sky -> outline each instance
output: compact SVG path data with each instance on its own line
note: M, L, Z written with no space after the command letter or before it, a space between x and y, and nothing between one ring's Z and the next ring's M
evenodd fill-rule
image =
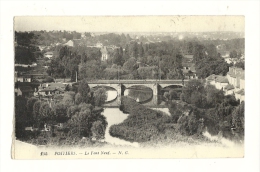
M44 30L48 31L57 30L61 30L83 32L192 32L225 31L244 32L245 23L244 16L101 16L97 17L93 16L88 16L56 17L43 17L39 16L35 17L29 17L25 16L23 17L15 17L14 22L14 29L17 31L23 31Z

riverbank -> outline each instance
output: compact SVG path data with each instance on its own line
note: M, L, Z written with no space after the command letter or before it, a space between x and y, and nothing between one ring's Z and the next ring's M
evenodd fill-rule
M217 129L215 125L218 125L213 120L202 114L198 111L193 110L189 109L183 109L183 111L176 111L178 114L178 119L176 120L176 115L172 116L170 112L166 113L162 111L146 107L138 103L134 100L128 97L124 96L122 99L122 104L120 108L124 113L128 113L129 115L122 123L111 126L109 130L111 136L131 142L138 142L140 145L140 147L156 147L173 146L180 145L193 146L204 145L220 147L224 147L232 145L240 145L243 141L235 143L228 139L224 138L222 134Z

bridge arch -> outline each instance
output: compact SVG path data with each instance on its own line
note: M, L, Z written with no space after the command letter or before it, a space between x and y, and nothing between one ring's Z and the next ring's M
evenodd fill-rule
M157 83L142 84L137 84L139 83L135 84L123 84L124 88L127 89L132 87L133 86L140 86L138 85L143 86L150 88L153 92L153 95L157 95L158 91L158 87Z

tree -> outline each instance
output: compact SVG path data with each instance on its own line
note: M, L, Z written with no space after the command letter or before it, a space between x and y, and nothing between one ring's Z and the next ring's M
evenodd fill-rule
M192 42L188 42L188 44L187 48L188 54L193 54L193 46Z
M92 124L91 130L92 132L92 136L96 138L96 139L100 139L104 138L105 132L106 127L103 125L102 121L98 121L100 120L96 121Z
M196 105L194 106L201 107L202 105L202 95L199 91L195 91L191 93L190 103Z
M244 71L245 67L245 62L243 61L241 61L235 64L235 66L239 68L242 68Z
M164 92L164 96L163 94L164 98L166 98L167 102L170 98L170 96L168 92Z
M55 103L54 109L54 113L56 120L56 122L62 123L67 121L68 117L67 119L67 106L61 103L57 103L56 105Z
M52 77L48 76L42 80L44 81L42 82L48 82L46 83L54 82L54 79Z
M64 93L64 96L62 102L64 105L69 106L73 105L75 101L75 92L71 91Z
M66 74L65 69L65 67L60 58L53 58L51 61L50 65L47 71L47 73L51 76L55 78L64 78L66 77L65 72Z
M129 71L132 72L135 68L136 63L136 59L133 57L132 57L126 61L123 66L124 69Z
M217 58L218 56L217 50L215 45L211 44L207 46L207 51L208 57L213 58Z
M192 93L196 91L197 92L193 94L193 102L195 103L197 99L196 96L196 94L201 95L198 93L203 93L204 91L204 87L203 83L199 80L194 79L189 81L188 81L184 90L183 91L183 96L184 100L188 103L191 103L191 99Z
M234 51L230 52L230 58L238 58L238 54L236 50L232 50Z
M121 53L120 53L118 49L116 49L114 50L113 59L113 64L115 64L119 66L122 66L123 64L123 57Z
M39 111L41 106L41 102L39 99L38 101L34 103L33 108L33 115L35 116L33 116L35 120L38 118L40 114L39 115Z
M138 43L138 53L139 57L143 57L144 55L144 49L142 43L142 41L139 45Z
M54 111L50 108L49 104L44 102L43 104L42 102L39 110L39 117L38 115L37 119L39 122L43 122L44 123L53 119L54 115Z
M71 105L73 106L69 106L67 109L67 117L70 118L74 115L80 111L80 107L77 105Z
M26 120L27 116L27 102L26 104L27 100L27 99L21 96L17 96L19 97L15 97L15 118L16 122L18 121L22 121Z
M245 110L244 106L245 106L244 102L241 102L241 104L235 108L233 112L232 113L232 126L235 130L238 133L243 136L244 134L244 114Z
M178 98L178 96L177 92L171 89L169 92L170 99L172 100L176 98L177 96Z
M137 42L132 43L134 44L130 44L131 46L131 53L130 51L131 56L137 58L138 56L138 46Z
M193 114L191 114L188 118L188 125L189 131L189 135L192 135L196 133L198 128L198 122L195 115Z
M36 61L36 59L31 51L28 47L18 46L16 46L15 49L15 63L24 64L33 64L31 63Z
M87 61L87 63L80 64L79 77L82 79L90 79L88 80L95 79L99 79L103 77L103 69L101 67L101 62L99 62L95 60L89 60L91 61Z
M214 106L222 102L224 98L224 94L222 90L219 90L214 87L215 86L209 85L206 88L206 98L208 105L212 107L213 106Z
M208 58L206 59L201 60L197 62L196 62L195 66L198 77L205 78L212 74L221 75L225 76L229 69L229 64L226 63L224 59L217 59L217 60L212 58Z
M157 79L158 68L154 66L149 67L151 66L147 67L139 67L137 70L137 71L139 75L142 79Z
M79 102L84 103L89 103L90 99L90 88L87 82L87 80L83 79L85 80L83 80L79 82L78 93L79 93L81 97L81 101Z
M82 98L80 94L81 93L77 93L75 96L75 104L78 105L82 102Z
M205 58L206 58L206 49L204 45L199 45L199 44L195 46L193 60L195 62L197 62Z
M101 106L106 102L107 98L107 93L105 88L100 88L94 91L94 102L95 106Z
M32 97L28 99L27 102L27 106L26 104L27 110L31 113L33 113L33 107L36 101L37 103L38 99L34 97Z
M84 110L86 111L81 111L74 114L68 122L70 129L73 134L78 136L79 137L83 137L81 136L88 137L90 134L89 130L90 121L88 119L91 115L91 111L89 110Z

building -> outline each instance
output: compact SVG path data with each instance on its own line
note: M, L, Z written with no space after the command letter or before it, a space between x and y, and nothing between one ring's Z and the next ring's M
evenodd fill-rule
M64 44L64 45L72 47L74 47L74 42L71 40L68 41L68 42Z
M239 98L240 102L245 101L244 93L245 95L244 89L241 89L236 92L235 93L235 97L238 101Z
M228 79L224 76L218 76L217 78L216 76L215 83L215 87L220 90L223 89L225 88L223 87L225 87L229 84Z
M241 84L241 89L244 88L244 70L242 68L230 67L229 68L229 72L227 74L227 78L230 84L234 86L236 90L237 89L240 89L240 79L242 79L241 83L242 85Z
M228 51L223 51L221 52L220 53L222 58L229 58L230 56L230 52Z
M96 47L101 48L103 47L103 44L99 42L97 44L96 42Z
M222 76L213 74L211 75L210 76L206 78L206 84L214 85L216 88L217 89L221 90L221 89L225 90L223 89L229 84L228 79L224 76Z
M32 76L30 75L19 75L16 71L15 74L15 82L32 82Z
M230 95L235 94L234 89L235 87L233 85L229 84L225 86L223 91L225 92L225 95Z
M229 71L226 76L212 75L206 78L206 84L210 84L215 86L218 90L223 89L225 95L230 95L234 94L236 99L241 101L239 102L241 102L245 100L245 96L244 98L245 93L244 88L245 90L245 74L243 69L241 68L233 67L229 67Z
M193 63L185 62L187 63L183 63L182 66L183 66L182 71L185 78L186 79L197 79L196 71L195 68L195 64Z
M102 46L100 50L102 54L101 59L102 61L106 61L109 57L109 54L106 46L103 47Z
M186 79L197 79L196 71L195 68L195 64L193 62L193 56L195 55L189 54L185 54L184 56L183 54L182 67L183 65L182 71L185 78Z
M69 40L68 42L63 45L65 46L74 47L78 46L82 46L83 44L82 40L80 39L72 39L74 40Z
M45 58L47 58L51 59L53 56L53 52L46 52L44 55Z
M62 83L45 83L41 84L38 88L38 95L45 96L50 96L56 94L61 94L65 92L66 85Z

